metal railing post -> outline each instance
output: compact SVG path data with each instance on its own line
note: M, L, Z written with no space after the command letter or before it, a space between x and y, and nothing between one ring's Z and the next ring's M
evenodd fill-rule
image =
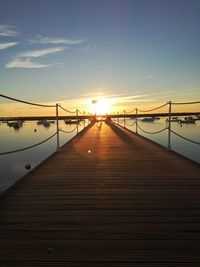
M125 114L125 109L124 112L124 128L126 128L126 127Z
M171 101L169 101L168 105L169 103L169 107L168 122L168 149L171 150Z
M77 135L79 131L78 126L79 123L78 118L78 110L79 112L78 108L76 111L77 121Z
M84 118L84 129L85 127L85 111L83 112Z
M135 116L136 122L136 134L138 134L138 124L137 126L138 122L138 116L137 118L138 113L138 109L136 107L136 118Z
M58 110L59 106L57 102L56 104L56 122L57 136L57 151L59 151L60 147L60 145L59 142L60 144L59 139L59 119Z

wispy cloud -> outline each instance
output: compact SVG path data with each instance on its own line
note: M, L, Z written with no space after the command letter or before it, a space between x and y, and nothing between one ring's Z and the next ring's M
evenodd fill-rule
M51 54L55 54L59 52L63 51L67 48L63 47L53 47L55 48L50 48L37 50L33 50L22 52L23 53L19 54L19 57L38 58L39 57L45 56Z
M12 47L18 44L18 42L11 42L7 43L0 43L0 50L6 49L10 47Z
M10 37L15 36L19 33L15 30L16 28L15 26L7 25L0 25L0 36L5 36Z
M83 103L87 103L93 99L100 100L105 99L110 100L111 105L116 104L131 103L143 101L141 102L147 102L151 101L153 100L149 99L149 95L147 94L128 95L124 94L109 94L107 95L102 92L98 92L96 93L87 93L80 96L82 97L76 98L66 99L62 100L63 102L67 101L67 103L76 103L74 104Z
M45 37L39 36L35 39L30 41L31 43L46 44L61 44L72 45L81 44L85 42L87 40L83 39L75 39L63 38L59 38Z
M49 67L55 64L46 64L31 62L30 58L25 59L19 58L18 58L6 64L6 68L38 68L36 69L40 68L44 68Z
M104 92L102 91L98 92L94 92L96 93L89 92L81 95L81 97L89 97L100 96L104 95Z
M55 48L51 48L36 50L32 50L23 52L17 55L17 57L8 63L6 64L6 68L29 68L27 69L34 68L44 68L54 66L61 66L65 64L66 63L61 63L45 64L37 62L33 62L32 59L37 58L38 58L52 54L57 54L55 53L61 52L65 50L65 47L53 47Z
M141 95L137 94L139 95L123 96L116 97L112 98L115 100L113 102L118 104L121 103L128 103L141 102L139 101L146 102L151 101L149 98L148 100L149 96L148 94L139 94Z

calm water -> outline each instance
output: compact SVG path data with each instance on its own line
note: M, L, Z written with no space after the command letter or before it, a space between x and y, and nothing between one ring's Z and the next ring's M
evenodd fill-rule
M0 192L4 191L7 188L28 172L25 168L25 164L31 164L31 168L33 168L46 158L52 154L56 149L56 135L53 138L46 142L34 148L12 154L4 155L0 156ZM37 125L36 121L32 122L27 120L19 130L15 130L13 127L9 127L6 123L0 123L0 152L13 151L11 150L19 149L38 143L42 141L50 136L56 132L56 123L47 128L42 125ZM60 132L60 146L61 146L71 139L75 135L77 131L76 130L72 133L68 133L68 134ZM66 125L63 121L59 121L59 127L66 131L70 131L74 129L77 125ZM83 130L83 122L79 126L79 130Z
M172 133L171 134L171 149L191 159L196 162L200 163L200 145L194 144L179 137ZM187 138L200 143L200 120L197 120L195 124L180 124L176 122L171 122L171 129L175 132ZM160 120L156 120L153 122L144 122L140 119L138 119L138 124L143 131L150 132L155 132L163 129L166 125L166 118L161 118ZM149 134L145 133L138 129L138 133L143 136L164 146L167 147L168 143L168 129L162 132L157 134ZM129 129L135 132L136 124L132 126L125 126ZM136 121L133 119L127 119L126 122L130 125ZM119 124L123 125L123 120L121 119Z
M8 155L0 156L0 192L4 191L7 188L28 172L25 168L25 164L31 164L32 169L36 166L43 160L52 154L56 149L56 136L45 143L37 147L24 151ZM47 138L51 135L56 132L56 124L51 124L50 128L46 128L42 125L38 125L34 122L26 121L23 127L18 130L14 130L14 128L10 127L3 123L0 124L0 151L3 152L22 148L39 142ZM172 149L197 162L200 162L200 145L193 144L178 137L173 134L171 136L171 145ZM185 124L181 125L174 122L171 125L174 131L186 137L195 141L200 142L200 121L196 121L196 124ZM162 118L154 122L143 122L139 119L138 122L139 126L146 131L152 132L161 130L162 128L166 126L165 118ZM138 129L138 133L162 145L167 146L168 134L167 130L161 133L154 135L144 133ZM61 146L73 137L77 133L75 132L67 134L60 132L60 144ZM63 121L59 121L59 127L66 131L72 131L77 125L66 125ZM134 119L128 119L126 120L129 125L133 123ZM126 127L135 132L135 125ZM79 130L83 129L83 125L79 126ZM123 120L119 121L123 124Z

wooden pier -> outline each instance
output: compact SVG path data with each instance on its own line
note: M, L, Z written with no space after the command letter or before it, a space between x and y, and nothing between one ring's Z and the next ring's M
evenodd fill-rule
M117 126L98 123L76 137L64 146L61 151L53 155L1 196L0 201L0 267L57 266L82 266L87 267L106 266L115 267L138 266L142 267L175 266L183 267L200 266L200 169L198 165L145 139Z

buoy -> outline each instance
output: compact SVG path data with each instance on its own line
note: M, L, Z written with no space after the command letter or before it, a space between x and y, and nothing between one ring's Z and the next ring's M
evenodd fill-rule
M27 170L31 169L31 164L27 163L25 166L25 167Z

